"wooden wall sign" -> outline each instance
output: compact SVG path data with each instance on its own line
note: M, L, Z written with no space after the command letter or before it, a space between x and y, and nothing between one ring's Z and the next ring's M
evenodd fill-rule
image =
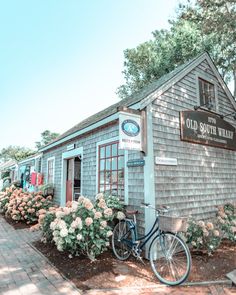
M228 149L232 150L236 150L236 138L235 127L230 124L216 115L201 111L181 111L180 114L181 140L196 143Z
M133 159L135 160L131 160L127 161L127 167L137 167L144 166L145 164L145 160L141 159Z

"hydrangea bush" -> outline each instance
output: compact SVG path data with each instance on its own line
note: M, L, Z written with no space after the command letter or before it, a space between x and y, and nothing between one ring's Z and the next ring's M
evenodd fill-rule
M7 210L10 199L10 198L12 194L16 188L13 186L11 187L9 187L5 189L5 191L0 193L0 211L3 213L5 213Z
M186 235L187 237L187 242L191 244L195 249L206 251L210 255L219 247L221 240L221 235L219 229L211 222L205 222L201 220L200 221L190 220Z
M220 206L218 209L218 214L217 218L219 227L220 228L222 232L224 237L234 242L236 242L236 206L233 204L228 203L223 206Z
M27 223L27 224L31 224L37 222L39 215L48 210L52 205L52 199L51 195L46 198L43 197L40 192L36 193L31 193L22 191L22 189L18 189L13 187L6 190L4 198L0 200L0 206L6 216L16 221L23 221Z
M67 251L75 255L85 254L92 260L106 250L109 245L109 241L112 234L112 230L109 224L115 217L121 219L125 217L122 211L117 211L117 208L123 208L117 197L104 197L103 194L98 194L94 202L89 199L82 196L78 198L78 202L71 202L64 208L55 208L43 215L43 221L41 222L41 226L43 233L43 240L46 242L53 241L59 251Z

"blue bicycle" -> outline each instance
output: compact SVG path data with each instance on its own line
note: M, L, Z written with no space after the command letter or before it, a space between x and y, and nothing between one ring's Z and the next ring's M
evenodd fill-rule
M137 229L136 215L139 211L125 211L129 215L133 215L133 219L129 218L122 220L114 227L112 239L112 248L115 255L119 260L127 260L132 253L137 259L142 260L142 252L146 244L150 241L149 254L149 258L153 272L162 283L173 286L183 283L188 277L191 267L191 256L188 247L184 241L177 235L177 231L181 230L181 226L175 228L176 232L171 232L163 230L166 226L160 227L161 216L163 216L170 209L164 205L159 208L155 208L147 203L142 203L142 207L154 209L156 212L156 218L150 231L145 235L139 238L138 236Z

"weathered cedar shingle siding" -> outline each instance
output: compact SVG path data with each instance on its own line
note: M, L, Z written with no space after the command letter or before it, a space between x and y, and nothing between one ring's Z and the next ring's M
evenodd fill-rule
M196 78L196 74L206 74L217 82L217 80L207 62L202 63L153 102L153 126L154 148L154 155L161 157L177 158L178 166L173 166L155 165L155 191L157 204L168 204L176 211L182 214L190 215L188 214L196 215L200 218L206 218L213 215L214 206L229 201L235 200L236 194L236 157L234 151L197 144L180 141L180 131L179 112L184 110L191 109L198 104ZM218 82L218 104L220 113L225 114L235 111L231 103ZM231 122L235 127L235 122L227 118Z
M86 136L76 139L61 146L55 148L45 152L44 151L43 172L46 178L47 176L47 159L50 157L55 156L55 202L60 203L61 196L62 162L62 153L66 152L67 145L74 143L76 144L76 148L79 147L83 147L82 172L82 183L83 195L92 198L96 195L96 176L97 154L97 143L104 140L118 136L118 124L106 128L100 129L90 133Z

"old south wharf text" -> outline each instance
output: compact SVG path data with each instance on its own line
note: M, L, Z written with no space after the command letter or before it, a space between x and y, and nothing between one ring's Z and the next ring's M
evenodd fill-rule
M228 130L218 127L205 123L201 122L199 123L195 120L190 119L186 119L186 124L187 128L191 129L195 131L199 130L202 134L217 135L221 137L229 139L233 139L233 135L234 135L233 131ZM218 134L217 132L218 130Z

